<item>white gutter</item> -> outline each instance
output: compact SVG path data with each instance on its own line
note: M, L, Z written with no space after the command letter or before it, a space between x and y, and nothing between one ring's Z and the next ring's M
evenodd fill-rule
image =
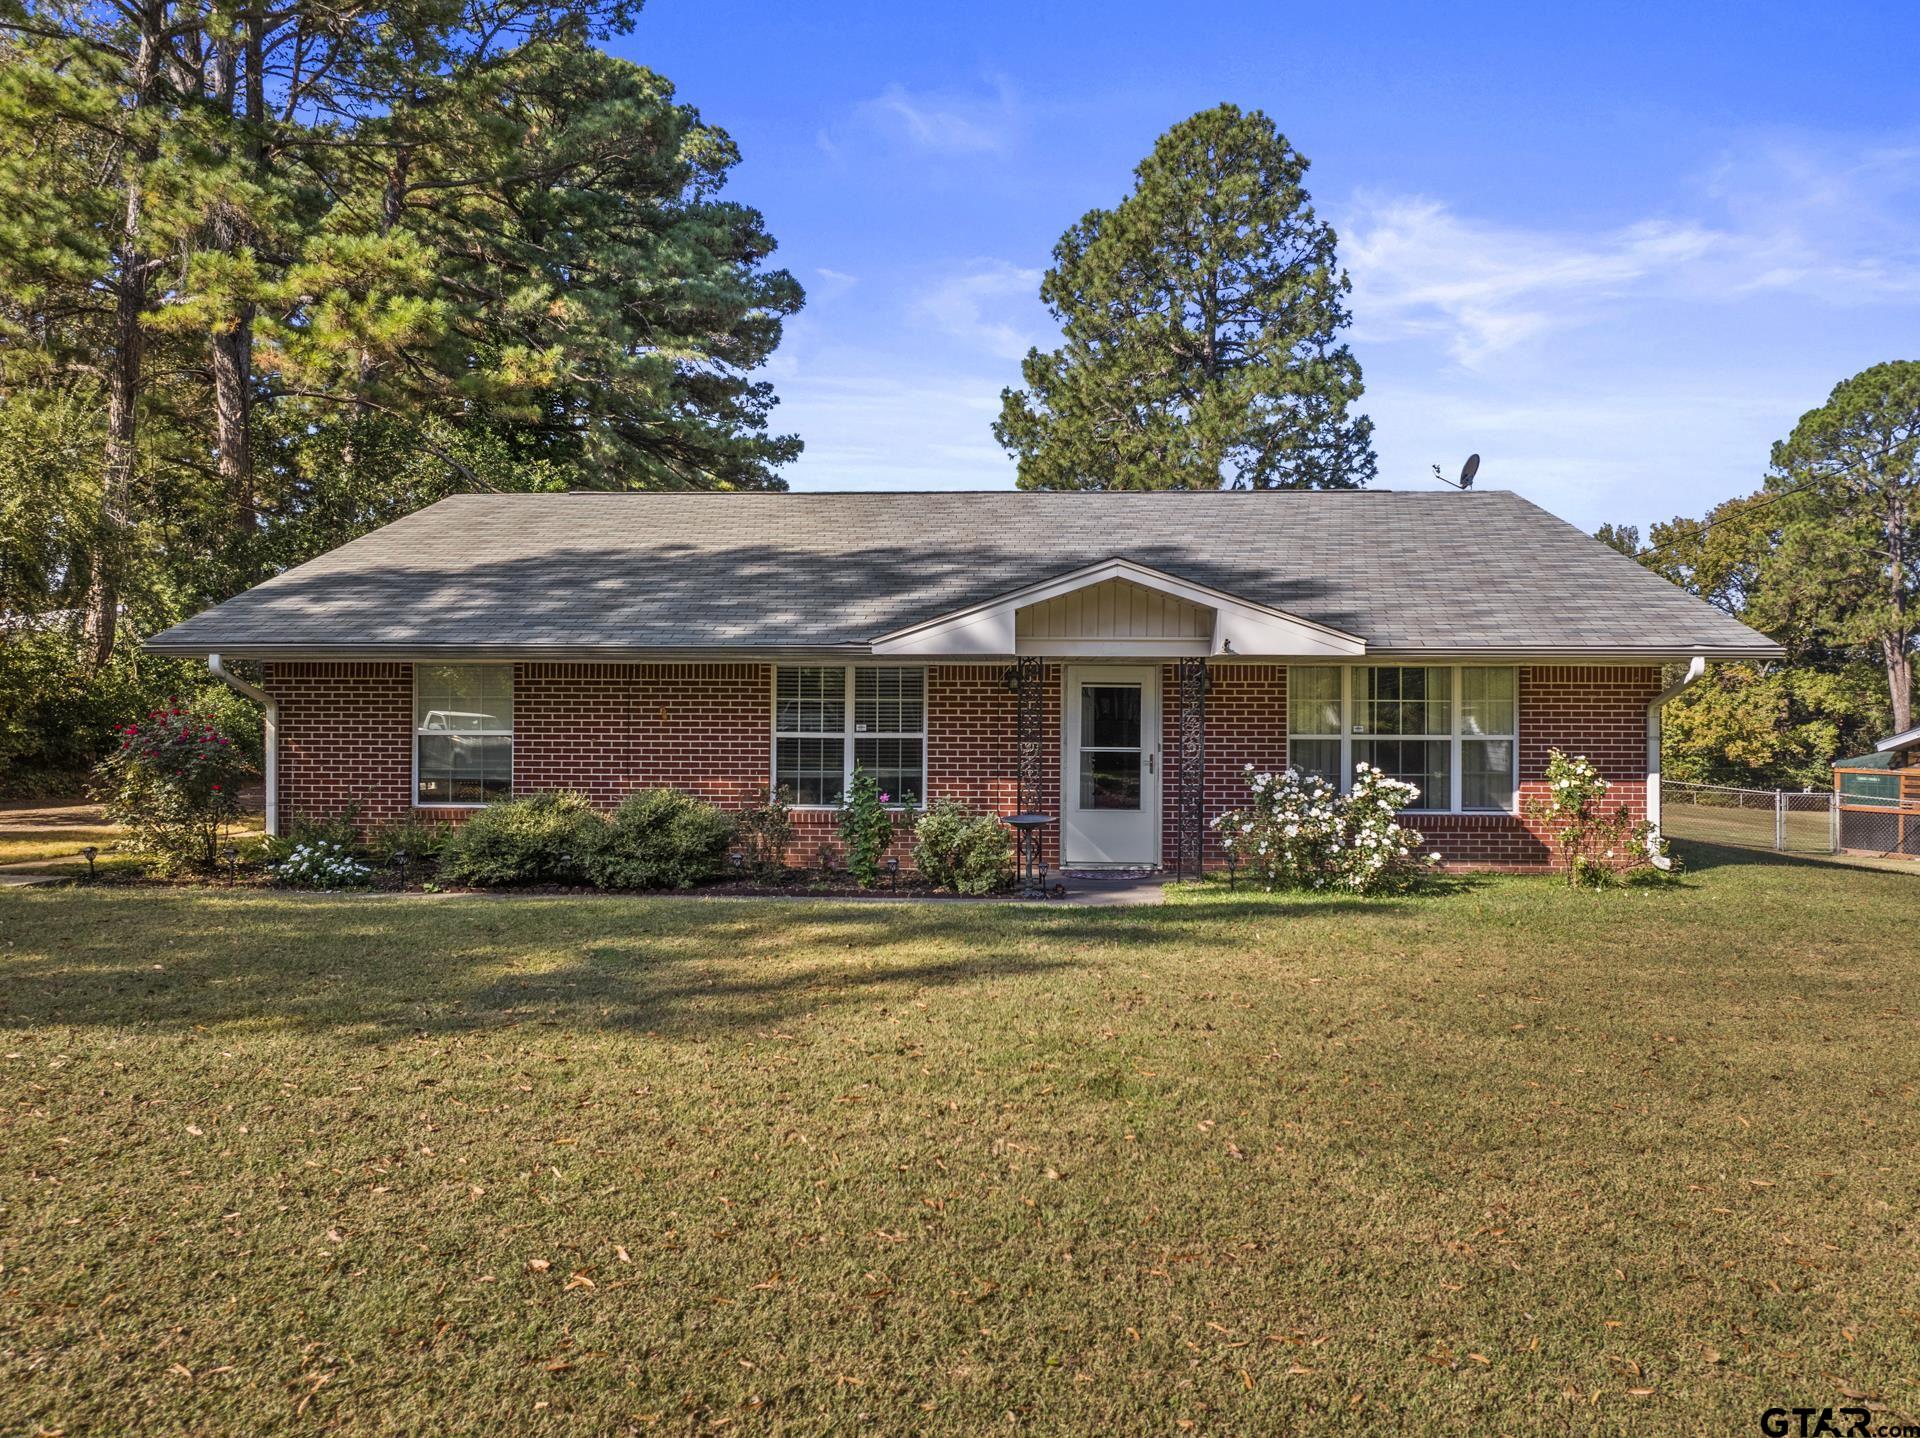
M225 670L219 653L211 653L206 657L210 673L239 693L260 704L264 712L264 770L265 804L264 829L267 836L275 838L279 835L277 781L277 702L262 689Z
M1662 714L1665 705L1702 677L1706 668L1706 656L1696 654L1691 659L1687 669L1681 678L1661 691L1649 702L1646 712L1647 775L1646 782L1646 815L1651 828L1648 838L1649 858L1655 867L1664 871L1672 868L1672 859L1660 853L1662 808L1661 804Z

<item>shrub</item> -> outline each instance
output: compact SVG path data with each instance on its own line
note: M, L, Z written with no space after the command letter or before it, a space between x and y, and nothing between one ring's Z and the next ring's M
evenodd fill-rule
M687 888L718 876L737 829L733 817L714 806L672 789L655 789L633 794L616 809L587 862L587 874L595 885L607 888Z
M884 854L893 837L894 818L886 807L891 797L879 790L876 778L866 769L856 767L848 795L841 811L839 831L845 847L847 868L862 887L871 888L877 884Z
M947 800L934 803L915 823L914 866L924 879L936 886L969 895L985 895L1007 886L1012 877L1013 854L1011 833L996 816L974 810L959 801Z
M98 791L105 798L110 818L126 828L137 847L154 852L162 869L214 869L217 854L239 814L238 789L252 771L243 749L205 707L176 705L152 711L142 721L121 726L119 745L95 770Z
M603 840L605 825L582 794L558 791L505 800L481 808L459 826L441 854L441 876L451 882L484 887L520 884L582 882L590 857Z
M1246 767L1245 773L1254 797L1250 804L1213 820L1223 848L1267 890L1292 887L1374 893L1406 886L1420 869L1412 854L1424 841L1422 834L1398 825L1395 813L1419 796L1417 787L1390 778L1374 766L1358 764L1351 792L1343 795L1326 779L1289 769L1278 775Z
M1624 803L1608 808L1603 804L1611 786L1588 759L1551 749L1546 773L1547 797L1529 799L1524 807L1528 817L1546 829L1561 853L1569 886L1605 887L1620 881L1632 871L1648 867L1654 831L1650 823L1633 821Z
M783 786L771 795L767 804L742 810L737 817L737 837L746 870L758 882L772 884L780 882L785 873L785 855L792 841L791 791Z
M365 829L362 845L371 861L382 868L395 867L398 853L405 852L409 867L434 865L457 836L456 826L411 814Z
M367 865L352 857L344 845L328 840L317 840L295 846L283 861L273 866L271 872L283 884L297 888L330 889L363 887L370 882L372 871Z

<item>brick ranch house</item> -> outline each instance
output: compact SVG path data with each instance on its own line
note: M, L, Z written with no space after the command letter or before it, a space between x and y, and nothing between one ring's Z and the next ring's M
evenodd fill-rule
M1773 643L1513 493L1280 492L1152 493L470 494L447 499L268 581L151 639L150 652L258 666L268 713L268 827L356 808L363 823L420 813L454 821L505 795L574 788L608 808L636 789L668 785L733 808L792 791L800 864L836 848L835 811L858 764L899 800L957 799L1000 813L1043 812L1049 866L1187 867L1216 857L1206 823L1244 798L1243 765L1349 775L1364 760L1421 788L1410 821L1449 865L1536 869L1552 858L1522 810L1554 747L1590 756L1634 812L1658 821L1658 708L1711 659L1770 659Z

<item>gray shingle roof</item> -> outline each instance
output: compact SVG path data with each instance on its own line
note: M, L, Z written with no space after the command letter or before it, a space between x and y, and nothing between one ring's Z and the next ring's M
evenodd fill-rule
M255 587L155 637L146 647L161 653L600 652L864 646L880 635L1110 557L1122 557L1364 637L1372 651L1774 654L1771 642L1515 494L1499 492L991 493L638 494L466 495L449 498Z

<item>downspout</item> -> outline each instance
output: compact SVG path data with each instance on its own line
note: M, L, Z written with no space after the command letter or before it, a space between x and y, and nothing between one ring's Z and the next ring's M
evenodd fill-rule
M277 701L259 687L229 672L224 668L219 653L209 653L207 662L210 673L240 694L260 704L264 712L264 732L263 736L265 800L264 831L269 838L279 836L277 780L277 730L278 710Z
M1706 668L1706 657L1697 655L1691 659L1683 677L1659 692L1648 704L1646 714L1647 775L1646 782L1646 811L1650 829L1647 842L1650 862L1658 869L1666 871L1672 868L1672 859L1660 852L1662 811L1661 796L1662 736L1662 712L1666 704L1702 677Z

